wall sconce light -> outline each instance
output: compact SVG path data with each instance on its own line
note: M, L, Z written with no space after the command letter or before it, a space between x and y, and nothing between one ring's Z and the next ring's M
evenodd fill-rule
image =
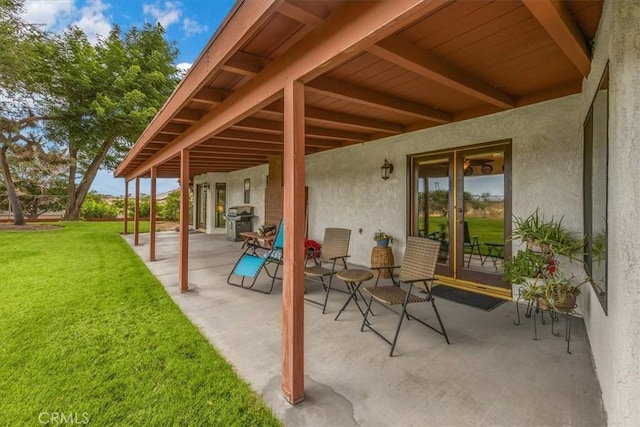
M386 160L385 158L384 163L381 167L381 175L382 179L386 181L390 178L391 173L393 173L394 167L393 169L393 164L389 163L387 159Z

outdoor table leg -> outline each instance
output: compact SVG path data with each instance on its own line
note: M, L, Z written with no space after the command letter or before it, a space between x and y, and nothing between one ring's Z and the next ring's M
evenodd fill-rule
M345 281L345 282L351 291L349 296L342 307L336 316L334 320L338 320L340 315L346 308L351 300L353 300L363 316L366 314L360 305L357 299L356 292L359 294L364 302L364 297L360 291L359 288L363 282L361 281L357 282L349 281Z

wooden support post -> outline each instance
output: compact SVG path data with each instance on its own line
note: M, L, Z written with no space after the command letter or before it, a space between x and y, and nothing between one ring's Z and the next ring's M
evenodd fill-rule
M304 87L302 83L294 81L286 84L284 92L284 157L283 161L284 195L283 219L285 228L284 239L284 253L282 331L282 389L285 399L291 404L296 404L304 400L304 249L305 227L305 140L304 113Z
M188 292L188 269L189 247L189 149L181 149L180 166L180 214L179 237L179 283L181 292Z
M157 216L156 207L156 188L157 166L151 167L150 177L151 181L150 186L150 211L149 248L150 252L149 256L151 261L156 261L155 249L156 251L156 214Z
M126 235L128 234L128 195L129 197L128 186L129 182L125 179L125 185L124 206L124 229L123 234Z
M134 246L139 246L139 228L140 206L140 178L136 176L135 183L135 192L134 215Z

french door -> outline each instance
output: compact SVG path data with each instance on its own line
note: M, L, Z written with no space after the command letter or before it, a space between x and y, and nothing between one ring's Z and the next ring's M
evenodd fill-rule
M441 242L436 273L445 281L461 286L475 287L491 292L485 285L499 289L511 288L502 278L502 265L504 258L510 256L510 248L505 241L510 233L511 221L510 185L511 157L510 143L505 141L481 146L410 156L412 176L410 182L410 234L434 239Z

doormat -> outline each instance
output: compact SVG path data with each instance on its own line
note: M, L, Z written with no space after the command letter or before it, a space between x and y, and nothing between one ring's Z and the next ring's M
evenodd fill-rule
M478 308L487 311L491 311L506 301L502 299L492 297L480 294L459 289L444 285L439 285L432 288L432 295L450 300L456 302Z

